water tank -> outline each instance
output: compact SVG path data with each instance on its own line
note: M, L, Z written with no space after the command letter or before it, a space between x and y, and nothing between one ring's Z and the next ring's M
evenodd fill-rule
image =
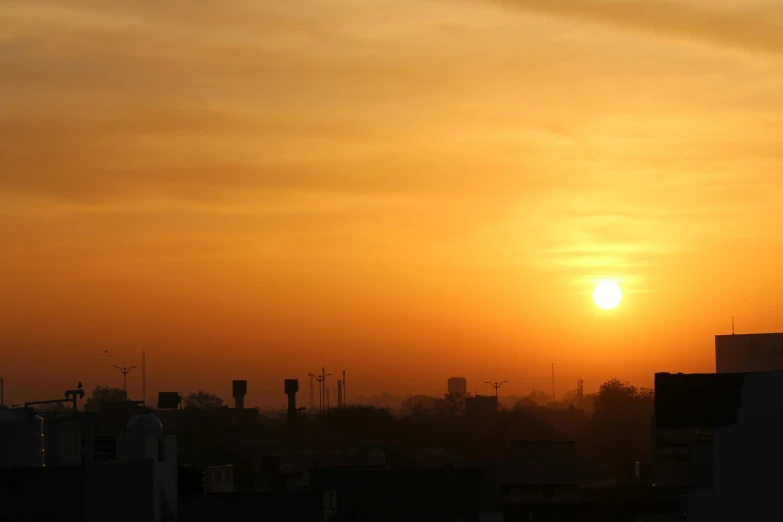
M247 395L247 380L232 380L232 397L236 398L238 397Z
M126 430L128 435L143 437L163 437L164 433L161 421L152 412L141 412L133 415L128 421Z
M464 396L467 392L467 382L465 378L461 377L453 377L448 380L448 393L453 394L462 395Z
M5 406L0 406L0 467L41 467L45 466L44 451L43 418L35 414L34 410L30 408L9 408Z

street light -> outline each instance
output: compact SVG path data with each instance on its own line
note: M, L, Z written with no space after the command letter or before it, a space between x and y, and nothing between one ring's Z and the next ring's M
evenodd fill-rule
M127 389L127 375L132 369L136 368L136 366L126 367L120 367L115 365L114 368L117 368L123 375L125 400L127 401L128 400Z
M322 412L322 388L321 384L324 378L321 376L317 376L310 373L308 373L308 376L315 379L319 384L319 412Z
M498 395L498 390L503 384L509 382L507 381L503 381L499 383L497 382L493 383L488 381L485 381L486 384L488 384L495 389L496 393L496 399Z

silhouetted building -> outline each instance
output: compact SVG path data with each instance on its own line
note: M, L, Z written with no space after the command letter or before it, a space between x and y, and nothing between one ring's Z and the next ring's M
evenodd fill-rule
M256 520L262 521L299 522L321 522L327 520L323 507L323 500L320 493L306 490L265 492L229 493L183 497L180 510L182 522L246 522Z
M783 370L783 333L768 333L764 334L715 335L716 373L741 373L775 371Z
M655 375L655 406L653 442L653 482L658 486L690 488L698 483L711 458L713 428L735 424L741 398L739 394L744 378L743 374L678 374L660 373Z
M43 420L32 408L11 408L4 406L0 406L0 468L25 467L43 467L45 463Z
M158 409L179 409L182 401L181 395L177 392L158 392Z
M783 372L760 372L762 373L689 375L656 374L655 423L656 427L655 476L656 483L667 481L688 485L688 521L717 522L743 520L770 521L783 519L783 496L777 494L781 487L780 471L783 465L783 453L780 442L783 436ZM672 455L677 456L674 467L670 461Z
M548 519L542 515L574 513L573 509L564 509L563 505L579 503L579 486L589 483L594 477L595 473L591 461L575 456L574 441L520 441L512 444L510 456L456 463L457 468L480 468L488 472L485 479L485 496L490 508L500 510L509 514L509 520Z
M483 486L485 473L479 469L391 469L376 467L360 467L356 468L340 468L314 469L310 471L310 488L324 499L323 510L328 515L330 510L337 520L347 520L359 522L437 521L476 520L485 509Z
M495 415L498 411L498 400L497 396L486 396L478 395L473 397L467 397L465 400L465 415L473 417L483 417Z
M125 433L115 439L114 458L101 461L89 457L89 451L74 452L83 458L83 462L43 467L13 467L0 469L0 488L3 500L0 510L0 519L22 521L61 520L152 522L176 520L178 514L177 457L176 437L164 436L160 421L149 412L135 414L127 421ZM92 415L81 417L72 416L71 423L96 417ZM77 429L73 433L80 437L81 431Z
M235 493L236 489L234 481L234 465L225 465L223 466L215 466L204 468L202 472L203 474L204 494L225 493Z

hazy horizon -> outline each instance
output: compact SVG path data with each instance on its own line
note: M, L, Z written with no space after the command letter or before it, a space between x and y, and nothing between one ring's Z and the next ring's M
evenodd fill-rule
M509 380L500 393L521 395L550 387L553 362L558 393L573 389L581 377L588 393L613 376L649 388L655 372L713 372L715 334L730 333L733 315L738 333L780 331L783 205L783 7L771 0L610 1L574 0L336 0L191 2L39 0L0 0L0 373L6 378L6 404L57 397L76 384L122 386L122 377L111 365L140 365L140 350L147 350L147 398L155 402L158 391L208 390L230 401L231 379L249 379L248 405L283 405L283 378L300 379L300 403L308 403L307 373L348 371L348 397L388 392L444 393L448 376L466 376L470 390L488 392L484 381ZM615 279L624 291L623 303L613 311L598 310L590 298L596 282ZM140 373L135 369L127 381L133 397L140 395Z

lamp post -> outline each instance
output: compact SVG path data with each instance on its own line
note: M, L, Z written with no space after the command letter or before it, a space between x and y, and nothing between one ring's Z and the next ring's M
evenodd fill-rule
M136 368L136 366L126 367L120 367L115 365L114 368L116 368L123 374L124 392L125 400L127 401L128 400L127 389L127 375L132 369Z
M503 384L509 382L507 381L503 381L499 383L497 382L494 383L487 381L484 383L488 384L495 389L496 394L496 398L497 398L499 389Z

